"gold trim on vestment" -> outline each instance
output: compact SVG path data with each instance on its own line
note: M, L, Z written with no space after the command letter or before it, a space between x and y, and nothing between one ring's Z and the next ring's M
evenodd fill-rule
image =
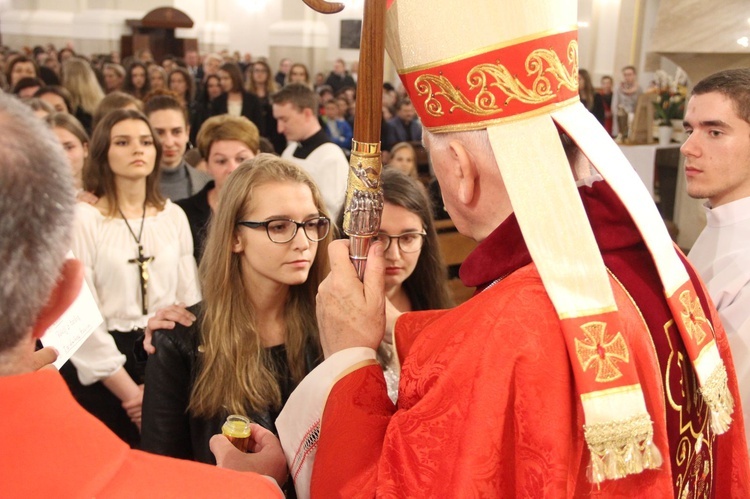
M585 393L580 395L581 400L584 401L594 400L603 397L620 394L638 391L642 390L640 384L634 384L632 385L618 387L602 390L598 390L594 392Z
M625 419L590 425L584 425L584 435L590 451L592 460L587 472L588 478L591 483L600 483L605 480L619 479L628 475L641 473L644 469L657 469L663 464L662 456L653 441L653 425L647 413Z
M373 365L379 365L376 359L366 359L368 360L361 361L349 367L345 370L340 373L333 381L331 385L331 388L340 380L349 374L359 369ZM329 391L330 394L330 388Z
M431 133L438 133L468 131L485 129L490 127L524 120L541 115L548 114L555 110L574 105L580 101L578 95L564 101L555 103L530 111L509 116L475 122L452 125L448 125L433 127L426 127Z
M571 313L564 313L557 315L561 320L572 319L576 319L582 317L602 315L608 313L617 312L617 306L606 306L608 307L597 308L599 309L578 310L574 313L578 315L574 315Z
M449 64L483 54L530 41L554 35L578 30L577 26L573 25L544 31L491 45L448 58L419 65L408 67L397 71L399 75L422 71Z

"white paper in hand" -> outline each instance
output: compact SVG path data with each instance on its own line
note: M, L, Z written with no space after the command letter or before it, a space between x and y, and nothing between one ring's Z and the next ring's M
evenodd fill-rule
M68 310L49 328L40 340L45 347L52 346L60 353L54 365L58 370L63 365L104 320L86 282L84 281L78 296Z

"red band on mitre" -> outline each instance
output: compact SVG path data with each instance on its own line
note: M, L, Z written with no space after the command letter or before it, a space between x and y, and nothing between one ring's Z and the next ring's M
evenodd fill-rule
M535 114L574 102L578 99L578 60L577 29L542 35L504 46L444 61L400 71L400 77L424 126L433 131L471 129L480 129L500 120L521 118L530 112Z

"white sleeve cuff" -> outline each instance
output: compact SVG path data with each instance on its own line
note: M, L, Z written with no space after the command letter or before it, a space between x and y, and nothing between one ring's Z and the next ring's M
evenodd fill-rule
M119 351L112 336L100 326L86 339L78 350L72 355L70 360L76 368L79 380L83 385L87 386L110 376L123 367L126 361L126 356Z
M310 483L320 430L321 419L327 398L335 382L358 364L365 363L369 365L372 361L376 361L376 351L365 347L355 347L336 352L307 375L292 393L276 421L276 426L299 499L310 498Z

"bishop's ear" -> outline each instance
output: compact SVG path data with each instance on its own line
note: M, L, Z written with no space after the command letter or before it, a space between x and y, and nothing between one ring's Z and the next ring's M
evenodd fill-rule
M477 165L474 157L468 149L460 142L455 140L450 142L448 147L452 165L452 173L457 186L457 197L460 202L466 205L471 204L474 199L477 179Z

